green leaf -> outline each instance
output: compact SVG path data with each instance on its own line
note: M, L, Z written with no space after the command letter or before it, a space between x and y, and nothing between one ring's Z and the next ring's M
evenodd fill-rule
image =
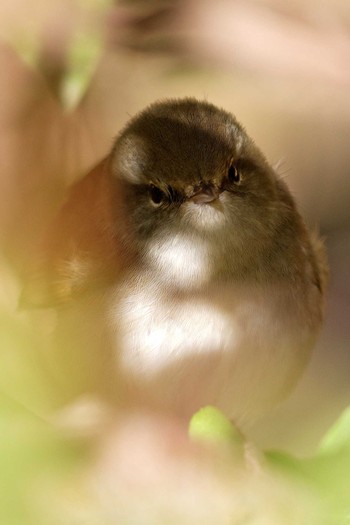
M40 41L38 36L34 34L22 32L18 36L16 33L10 43L12 47L15 51L21 58L25 64L31 68L35 68L38 62L38 58L40 55Z
M74 37L69 47L67 59L67 71L64 77L61 89L61 99L63 106L67 109L72 109L78 104L85 93L90 83L92 77L96 70L97 64L102 52L103 46L103 38L99 32L93 33L77 33Z
M350 453L350 407L348 407L342 414L336 422L330 429L326 434L321 442L319 449L319 453L324 454L334 453L344 449L349 448Z
M207 406L195 413L190 422L189 427L189 434L192 439L199 441L222 444L229 444L237 447L242 446L244 439L240 432L238 430L222 412L213 406Z

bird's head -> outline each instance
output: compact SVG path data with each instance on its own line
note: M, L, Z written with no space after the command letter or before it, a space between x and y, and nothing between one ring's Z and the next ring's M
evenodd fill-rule
M232 115L208 103L190 99L154 103L129 123L117 140L112 153L110 167L112 176L118 180L123 194L123 205L133 233L133 240L137 245L145 262L160 269L166 278L184 280L184 284L200 283L215 274L250 264L265 243L269 241L276 217L276 205L278 201L277 180L272 169L243 128Z

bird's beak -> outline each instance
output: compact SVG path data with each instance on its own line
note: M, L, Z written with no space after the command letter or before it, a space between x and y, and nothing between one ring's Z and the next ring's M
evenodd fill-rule
M203 204L210 203L217 199L221 193L219 189L209 186L210 187L203 188L193 194L189 199L192 202L196 204Z

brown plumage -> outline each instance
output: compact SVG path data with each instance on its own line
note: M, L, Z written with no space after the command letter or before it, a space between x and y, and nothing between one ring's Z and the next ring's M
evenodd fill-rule
M327 275L327 263L322 243L315 234L310 235L284 182L280 180L243 128L230 114L208 103L185 99L155 103L131 120L119 136L109 156L72 188L67 201L49 231L35 279L23 295L36 304L61 304L60 311L74 310L74 322L86 338L81 306L84 301L97 307L96 319L103 322L104 348L96 350L96 359L107 359L109 380L128 398L187 415L207 403L217 405L242 425L251 422L288 392L305 366L322 321ZM84 350L77 361L84 360ZM96 304L91 298L100 297Z

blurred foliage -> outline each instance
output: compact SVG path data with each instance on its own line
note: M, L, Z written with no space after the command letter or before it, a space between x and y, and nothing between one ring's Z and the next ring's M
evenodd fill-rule
M42 324L37 331L26 317L15 311L15 297L18 292L14 286L8 297L0 291L0 523L4 525L81 525L106 525L114 520L99 520L98 513L88 516L91 503L87 497L83 502L87 510L69 522L63 510L67 500L74 501L76 492L84 492L82 487L85 469L91 460L85 441L69 439L50 419L56 405L45 358L46 348L41 335ZM63 108L71 110L77 106L88 89L105 46L104 24L93 23L114 4L111 0L80 0L72 3L72 19L69 21L70 5L64 15L71 24L70 29L55 41L53 50L46 32L50 33L50 27L59 28L59 23L50 23L43 17L41 25L28 23L29 19L19 11L16 31L2 23L1 35L28 65L41 73ZM301 459L281 451L257 451L252 460L260 474L262 482L273 479L271 493L276 505L280 505L276 487L282 486L292 494L290 502L303 513L303 505L309 497L319 510L318 521L309 521L306 507L303 524L344 525L350 523L350 407L329 430L323 439L317 452L311 457ZM190 438L196 442L206 444L204 456L216 448L214 460L220 464L223 457L231 473L245 454L246 443L235 427L214 407L206 407L193 416L189 428ZM152 34L157 25L150 27L149 20L169 24L168 18L145 17L146 25L141 16L125 18L130 26L133 42L137 36L150 38L145 28ZM242 476L256 490L256 472L248 469ZM236 525L259 523L249 516L230 523ZM137 524L142 522L129 513L123 523ZM12 278L4 269L1 261L2 276L8 283ZM324 63L322 51L314 54ZM201 505L212 505L209 496ZM241 47L244 51L249 48L243 39ZM344 68L344 78L348 80L348 68ZM291 486L299 488L295 493L289 490ZM81 18L79 9L89 16ZM121 3L125 5L135 4L129 0ZM334 78L343 80L343 76L334 74ZM162 493L162 487L156 486L156 491ZM230 85L227 89L231 98L232 94ZM332 57L339 55L336 48ZM49 499L55 493L55 502ZM46 512L52 503L53 507L50 512ZM228 454L234 459L228 462ZM318 163L315 174L319 175ZM164 2L171 7L173 2ZM144 517L142 524L149 522ZM230 57L236 53L227 52Z
M191 439L210 442L227 444L238 449L243 444L243 437L225 416L216 408L211 406L207 406L197 412L192 418L189 425L189 434Z
M284 480L293 479L297 485L302 485L306 491L310 490L313 494L317 494L319 508L325 512L322 523L329 525L341 525L350 523L350 408L347 408L325 435L316 454L312 458L300 459L280 451L265 451L261 465L262 470L270 471L277 475L281 475ZM205 442L215 443L220 446L229 439L230 443L237 447L236 430L230 421L216 409L208 406L193 416L190 425L190 435Z
M29 67L37 70L41 73L47 84L60 103L63 109L72 110L79 104L89 86L104 48L105 42L105 35L104 18L113 2L109 0L91 0L87 1L75 0L70 4L65 2L61 4L54 2L51 10L39 3L35 7L37 11L37 21L33 15L29 24L25 18L26 7L18 11L18 16L15 23L9 18L9 24L0 23L0 37L9 44Z
M16 52L29 67L36 67L39 59L40 51L40 43L38 39L35 35L23 33L13 40L12 45Z
M77 466L83 452L60 438L50 425L31 414L10 399L0 395L0 463L1 467L0 480L0 522L7 525L36 525L41 524L46 525L51 522L36 509L41 506L40 497L41 487L56 484L60 481Z
M35 330L31 331L25 317L8 311L3 305L0 320L3 339L0 357L0 522L9 525L77 525L84 522L94 525L105 525L114 522L112 518L105 518L117 504L112 497L107 506L99 498L98 493L104 490L103 485L96 491L86 487L85 473L92 461L91 446L95 444L81 438L73 440L54 423L51 391L45 371L35 366L40 343ZM255 450L224 415L214 407L206 407L194 415L189 425L189 436L196 446L186 460L190 463L203 462L207 456L214 488L216 483L216 467L224 475L223 498L232 490L231 507L240 506L241 498L251 509L249 515L237 513L230 523L235 525L248 524L288 525L294 523L312 525L344 525L350 521L350 408L345 412L324 437L318 450L311 458L299 459L283 452ZM163 502L158 500L158 491L167 498L168 477L173 478L172 492L167 513L171 512L174 498L182 498L184 489L178 483L179 472L173 467L174 460L180 463L184 460L172 456L176 447L172 444L168 453L172 467L165 462L158 476L165 479L165 488L154 484L153 477L133 460L135 437L131 432L129 436L131 464L135 478L146 479L147 487L152 489L148 497L154 514L147 517L147 506L142 520L139 515L143 503L136 503L140 489L137 485L126 492L132 501L127 503L123 524L135 524L162 523ZM142 433L136 437L145 444L145 453L148 454L149 429L145 429L144 439ZM182 523L192 523L185 503L181 507ZM115 472L118 491L122 490L118 484L127 482L119 472L117 463ZM208 494L201 506L210 506L217 501ZM123 419L119 419L118 436L123 428ZM193 485L193 501L197 501L198 495ZM196 450L204 445L199 460ZM159 466L155 457L155 467L158 473ZM99 482L97 477L94 481L95 489ZM276 516L285 516L281 522ZM180 493L174 497L174 490ZM115 447L119 446L117 437Z
M103 48L103 41L100 34L85 34L83 33L74 37L68 50L67 63L67 70L62 82L61 95L62 106L68 109L74 108L80 101L87 89L94 73Z

